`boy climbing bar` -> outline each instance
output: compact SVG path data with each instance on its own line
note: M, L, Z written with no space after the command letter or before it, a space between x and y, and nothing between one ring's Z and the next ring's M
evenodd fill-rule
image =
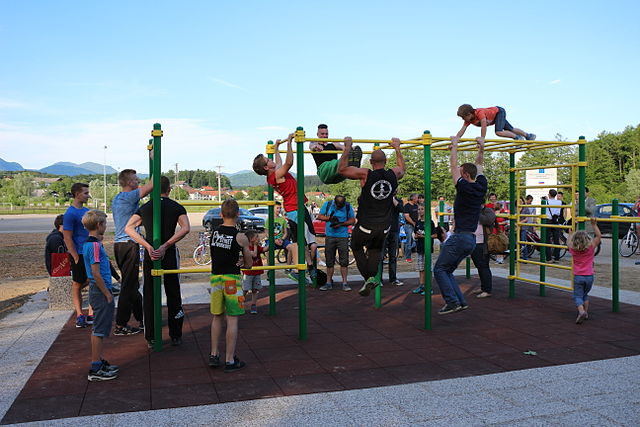
M346 178L338 173L338 164L339 162L337 153L322 153L322 151L335 151L340 150L344 151L344 146L342 143L324 142L310 142L310 150L314 152L312 155L317 167L317 174L321 181L326 184L334 184L344 181ZM349 166L360 167L361 158L363 153L359 146L355 146L349 152L349 156L348 160ZM329 137L328 126L325 124L318 124L317 138L327 139Z
M486 108L480 108L474 109L470 104L463 104L458 108L457 115L464 120L464 124L456 136L459 138L463 136L468 126L472 124L481 128L481 136L477 138L478 142L484 143L488 126L495 125L495 131L496 135L517 140L536 140L536 134L528 133L518 128L514 128L506 119L506 112L503 108L498 106Z

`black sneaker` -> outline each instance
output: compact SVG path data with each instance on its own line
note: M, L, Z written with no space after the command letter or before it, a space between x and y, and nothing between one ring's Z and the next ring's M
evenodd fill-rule
M234 356L234 363L228 363L228 361L225 365L224 371L225 373L232 372L236 371L246 366L245 362L239 360L237 356Z
M118 377L117 372L109 371L105 369L103 364L101 368L96 371L92 370L89 370L88 377L88 381L92 382L112 380Z
M461 304L459 307L461 308L458 310L465 310L469 308L468 304Z
M139 333L142 331L138 328L132 327L126 325L122 327L115 326L114 331L114 335L119 336L125 336L134 335Z
M449 314L455 312L459 311L461 310L461 306L457 304L447 304L441 308L438 312L439 315Z
M174 346L178 346L182 344L182 339L179 337L173 337L175 338L171 338L171 345Z
M153 349L155 344L155 340L147 340L147 344L148 348L152 350Z
M209 355L209 359L208 364L209 367L219 367L220 365L220 355Z
M360 167L361 164L361 160L363 155L362 150L359 146L354 146L356 147L352 147L348 155L348 166Z
M102 362L103 364L102 369L107 371L112 372L118 373L119 371L119 366L117 365L113 365L109 364L109 362L103 359L102 358Z

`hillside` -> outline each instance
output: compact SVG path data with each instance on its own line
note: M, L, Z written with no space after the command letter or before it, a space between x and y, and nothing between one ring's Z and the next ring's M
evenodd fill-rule
M16 162L10 162L6 161L1 158L0 159L0 171L21 171L25 169L18 163Z

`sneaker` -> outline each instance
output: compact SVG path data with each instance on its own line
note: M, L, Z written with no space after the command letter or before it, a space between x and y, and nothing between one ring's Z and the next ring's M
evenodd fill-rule
M179 337L172 337L171 340L171 345L174 346L178 346L182 344L182 339Z
M326 283L326 284L320 287L319 290L324 291L331 290L333 286L333 284L331 283Z
M296 274L295 275L291 269L285 269L285 276L297 283L298 282L298 278Z
M132 327L126 325L122 327L116 326L114 329L114 335L117 336L125 336L134 335L139 333L142 331L138 328Z
M525 140L525 137L524 137L520 135L517 135L512 139L517 140Z
M374 278L369 278L363 285L359 291L360 296L368 296L370 293L372 289L373 289L380 284L376 283Z
M477 295L484 292L482 289L476 289L472 291L471 294L476 295Z
M255 304L252 304L250 310L250 314L258 314L257 307Z
M461 309L460 305L456 304L447 304L441 308L438 312L439 315L449 314L455 312L460 311Z
M152 350L153 349L155 344L155 340L147 340L147 344L148 348Z
M112 372L118 373L119 371L119 366L117 365L113 365L109 364L109 362L103 359L102 358L102 362L103 364L102 369Z
M112 284L112 288L111 288L113 296L118 296L121 292L121 284L118 282L116 282Z
M89 370L88 377L88 381L92 382L112 380L117 378L117 372L111 371L106 370L104 364L101 368L96 371L92 370Z
M246 366L245 362L239 360L237 356L234 356L234 362L232 363L225 363L224 373L232 372L236 371Z
M476 295L476 298L486 298L491 297L491 293L485 292L484 291Z
M342 283L342 290L345 291L351 291L352 289L348 284L344 283L343 285Z
M86 318L86 324L89 325L93 325L94 321L94 316L90 315L87 315Z
M85 316L83 315L79 315L81 316L77 316L76 321L76 328L84 328L88 327Z
M390 284L397 286L401 286L405 284L401 281L397 279L395 280Z
M310 266L307 271L310 279L313 280L317 277L317 271L315 268L311 267Z
M408 263L411 263L413 261L411 260L413 259L410 258L406 259L407 264Z
M356 147L352 147L348 155L348 166L358 167L358 169L361 165L361 160L363 155L362 150L359 146L354 146Z
M424 295L424 287L422 286L420 286L416 288L411 292L414 294L420 294Z
M220 356L218 355L209 355L208 366L211 367L219 367L220 365Z
M460 311L465 310L469 308L468 304L461 304L459 307L461 308L459 309Z
M536 134L530 133L528 133L526 137L525 136L526 140L528 140L532 141L536 139Z

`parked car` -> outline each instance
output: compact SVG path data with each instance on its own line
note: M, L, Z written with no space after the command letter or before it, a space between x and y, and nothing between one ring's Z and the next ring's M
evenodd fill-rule
M253 208L249 208L248 211L254 216L260 217L261 218L265 220L265 224L268 220L268 208L266 207L255 207Z
M239 230L243 231L251 229L261 232L265 231L265 220L259 217L253 215L246 209L240 207L239 219L238 217L237 226ZM221 225L223 221L221 215L221 208L213 208L204 215L202 222L205 229L209 231Z
M325 221L319 220L315 219L317 220L313 220L313 225L316 236L321 236L319 237L325 236L327 222ZM351 235L352 229L351 224L348 228L349 235L350 233Z
M612 214L612 203L607 203L605 204L598 204L596 207L595 216L598 218L610 218ZM619 216L632 217L637 217L638 213L633 208L633 203L619 203ZM611 234L612 228L612 222L599 222L598 225L603 234ZM619 223L619 237L624 237L628 231L631 223ZM640 218L638 218L638 223L640 223Z

